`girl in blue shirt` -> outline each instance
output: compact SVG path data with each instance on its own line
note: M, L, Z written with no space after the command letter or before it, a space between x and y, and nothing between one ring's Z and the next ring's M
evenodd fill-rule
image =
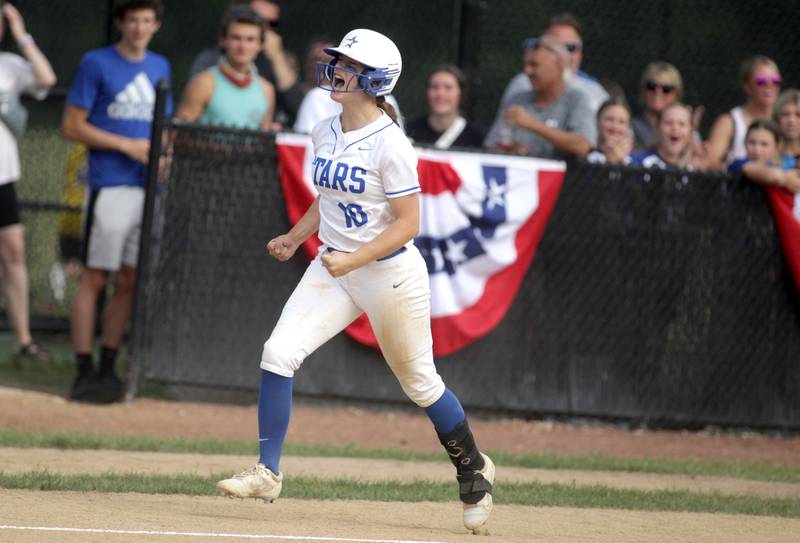
M729 173L742 173L750 180L764 184L777 185L793 192L800 192L800 177L795 158L791 156L781 156L779 150L782 139L780 129L773 121L766 119L758 119L749 126L745 136L745 146L748 158L734 161L728 168Z

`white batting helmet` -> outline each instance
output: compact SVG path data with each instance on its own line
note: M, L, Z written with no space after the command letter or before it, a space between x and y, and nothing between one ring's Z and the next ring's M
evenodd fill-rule
M326 53L334 57L330 62L322 67L323 75L331 82L335 66L340 56L346 56L365 66L366 70L358 74L360 89L345 92L365 92L372 96L383 96L391 93L395 86L402 70L402 60L400 52L392 40L380 33L367 29L355 29L345 35L338 47L323 49ZM320 68L318 65L318 81Z

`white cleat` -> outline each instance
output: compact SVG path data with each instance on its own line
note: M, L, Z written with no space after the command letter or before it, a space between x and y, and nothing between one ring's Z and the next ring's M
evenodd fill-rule
M217 488L224 494L230 497L263 499L265 502L270 503L276 499L281 492L283 475L281 474L276 475L262 464L258 463L253 467L246 470L228 479L222 480L217 483Z
M489 534L484 525L487 521L493 508L492 494L487 492L483 498L476 504L463 504L463 522L465 527L474 534L479 535L485 535ZM491 459L486 455L481 453L486 465L480 472L486 481L493 485L495 478L495 466Z

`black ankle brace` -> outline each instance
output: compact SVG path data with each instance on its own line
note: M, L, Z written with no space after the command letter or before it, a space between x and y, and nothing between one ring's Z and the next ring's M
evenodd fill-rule
M459 493L461 501L468 504L474 504L479 502L487 492L491 493L492 485L486 480L480 472L485 466L485 462L476 445L471 431L465 418L454 430L446 434L437 434L440 440L457 471L457 479L459 483Z
M484 465L484 461L475 443L473 435L465 418L457 427L447 434L437 434L441 443L447 452L451 461L456 468L458 473L469 472L483 469Z

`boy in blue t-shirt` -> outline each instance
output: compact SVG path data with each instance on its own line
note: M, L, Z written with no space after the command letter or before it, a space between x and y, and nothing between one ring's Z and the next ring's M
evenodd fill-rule
M170 65L167 59L146 49L159 28L163 10L161 0L116 0L114 7L114 20L122 38L114 45L90 51L84 55L67 98L62 125L64 136L89 148L88 194L84 211L84 234L82 254L85 266L73 304L71 321L72 339L77 361L77 376L70 392L71 399L99 403L113 402L121 398L123 384L114 372L115 359L128 322L134 287L144 195L144 172L147 161L156 85L159 79L170 79ZM115 274L114 290L104 316L100 363L96 372L92 360L93 342L97 299L112 273Z

